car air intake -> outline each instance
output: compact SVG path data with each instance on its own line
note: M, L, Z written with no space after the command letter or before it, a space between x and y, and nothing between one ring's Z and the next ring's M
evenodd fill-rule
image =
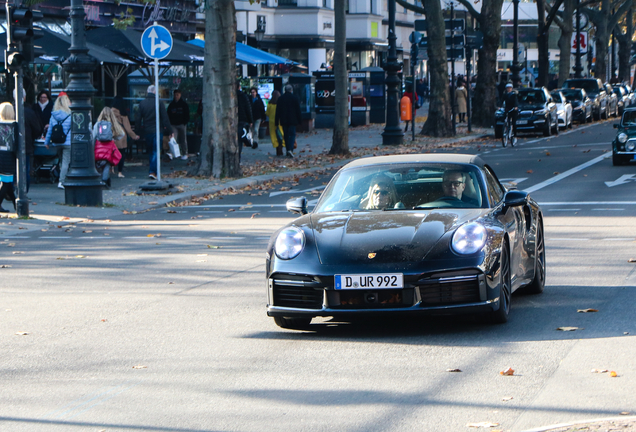
M316 283L313 279L307 278L307 280L277 279L273 279L273 303L275 306L308 309L322 309L324 289L316 289L313 287Z
M422 306L434 306L480 302L480 283L478 275L468 275L464 276L459 276L443 277L427 280L418 281Z

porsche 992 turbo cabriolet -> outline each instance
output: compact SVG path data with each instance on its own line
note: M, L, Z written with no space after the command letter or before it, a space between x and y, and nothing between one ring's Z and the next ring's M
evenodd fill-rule
M269 242L266 255L266 272L268 296L267 314L282 328L307 329L313 318L328 316L349 321L360 315L485 313L493 322L502 323L508 321L512 293L520 287L531 293L540 293L544 290L545 272L545 253L542 212L538 204L525 192L504 188L491 168L478 157L471 155L422 154L363 158L347 164L330 181L312 212L308 214L306 197L294 198L287 202L287 209L302 216L275 232Z

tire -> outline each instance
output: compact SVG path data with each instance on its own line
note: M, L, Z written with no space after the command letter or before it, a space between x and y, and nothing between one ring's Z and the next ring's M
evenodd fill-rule
M490 317L491 323L501 324L506 323L509 317L511 294L511 284L510 261L508 246L507 242L504 241L501 253L500 270L501 277L499 301L499 309L496 311L491 313Z
M559 134L559 127L558 116L555 122L554 131L554 133L557 137Z
M612 162L613 166L620 166L624 165L628 163L628 159L625 157L621 155L617 155L613 153L612 158Z
M545 244L543 230L543 224L541 219L538 220L537 231L535 243L535 272L533 280L523 291L529 294L540 294L544 291L545 281Z
M543 135L544 137L548 137L551 135L552 127L549 121L547 121L543 131Z
M567 128L572 129L573 127L573 118L571 114L570 118L569 123L567 126Z
M310 325L312 318L298 317L274 317L274 321L279 327L287 329L295 329L300 330L307 329Z
M506 124L505 125L503 131L501 141L502 139L502 145L503 147L507 147L508 142L509 144L510 136L510 125Z

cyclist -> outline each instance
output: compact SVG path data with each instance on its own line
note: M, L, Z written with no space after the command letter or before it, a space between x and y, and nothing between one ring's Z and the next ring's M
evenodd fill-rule
M509 118L513 128L513 135L511 144L514 145L516 142L516 123L518 112L518 108L517 93L513 91L513 85L509 82L505 87L505 92L503 96L503 102L504 110L506 114L506 119Z

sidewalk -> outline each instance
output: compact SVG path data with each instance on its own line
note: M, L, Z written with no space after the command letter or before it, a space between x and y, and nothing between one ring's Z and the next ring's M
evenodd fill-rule
M31 200L29 208L31 220L20 220L21 225L33 225L38 221L57 221L64 217L75 219L103 219L129 213L138 213L173 202L211 194L230 188L239 189L249 185L253 186L274 179L280 179L328 167L339 167L351 160L364 156L427 152L442 148L461 146L478 139L484 139L492 130L475 128L471 134L466 134L466 127L458 127L457 137L440 139L417 136L415 142L411 141L410 131L404 138L404 145L392 147L382 146L383 124L349 128L349 147L351 154L346 157L328 155L332 142L332 129L317 129L308 133L299 133L297 137L298 147L295 158L277 158L268 136L260 141L257 149L243 148L241 165L244 177L237 179L213 179L185 177L186 171L193 162L192 158L186 161L180 159L161 163L162 179L171 181L175 186L164 194L140 194L139 186L148 181L148 161L144 154L135 155L132 161L127 161L124 171L125 178L118 178L116 174L111 176L112 187L103 191L103 206L98 208L68 206L64 204L65 198L63 190L57 188L57 184L43 183L33 183L28 195ZM11 203L4 202L3 207L11 210ZM0 224L6 221L7 215L3 214ZM421 130L421 124L416 124L416 131ZM9 230L1 225L0 232ZM9 213L9 218L15 218L15 213Z

